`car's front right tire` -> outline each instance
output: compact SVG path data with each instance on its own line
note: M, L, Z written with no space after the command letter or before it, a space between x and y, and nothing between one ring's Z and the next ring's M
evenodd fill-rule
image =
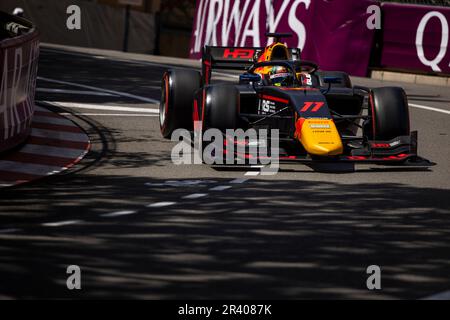
M367 135L372 140L388 141L397 137L410 135L410 125L409 108L406 93L401 87L382 87L378 88L372 89L369 98L369 112L372 118L365 128Z

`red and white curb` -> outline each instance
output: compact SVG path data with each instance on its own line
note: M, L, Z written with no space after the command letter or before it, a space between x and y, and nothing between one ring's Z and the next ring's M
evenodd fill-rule
M0 187L8 187L28 182L64 171L73 166L83 159L90 149L90 142L89 138L85 132L73 122L59 115L44 108L36 107L32 125L32 129L30 137L20 149L4 154L0 154Z

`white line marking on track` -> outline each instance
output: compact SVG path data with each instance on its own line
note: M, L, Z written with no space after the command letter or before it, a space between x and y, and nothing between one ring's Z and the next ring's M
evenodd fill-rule
M157 203L150 204L146 207L153 208L158 208L171 206L176 204L176 202L155 202Z
M106 116L125 117L157 117L160 115L154 114L127 114L107 113L76 113L76 115L81 116ZM65 116L74 116L74 114L72 113L59 113L60 115Z
M44 176L49 175L56 172L60 172L62 168L57 166L50 166L37 164L25 163L21 163L13 161L0 160L0 170L5 171L20 173L29 174L39 176Z
M208 196L208 194L202 193L193 193L195 194L191 194L183 197L183 199L197 199L202 198Z
M89 104L85 103L60 102L56 102L52 101L53 102L41 101L47 104L51 104L62 107L81 109L97 110L110 111L126 111L138 113L144 113L159 114L159 109L143 108L123 107L119 106L107 105Z
M83 95L102 96L106 96L117 97L120 95L103 92L91 91L70 90L61 89L45 88L38 88L37 87L36 92L51 93L61 93L66 94Z
M431 107L415 104L409 104L410 107L422 109L430 111L438 112L446 114L450 114L450 111L448 110L441 109L437 108Z
M260 173L260 171L249 171L245 173L245 176L258 176Z
M130 215L137 213L138 212L129 210L127 211L120 211L106 214L102 214L101 217L109 218L113 217L117 217L121 216Z
M227 190L231 188L232 188L232 186L224 185L223 186L219 186L208 189L211 191L222 191Z
M51 222L47 223L43 223L42 226L47 227L56 227L72 225L77 224L83 222L80 220L67 220L69 221Z
M159 100L157 100L145 97L135 95L123 92L116 91L114 90L110 90L92 86L84 85L76 83L58 80L42 77L37 77L38 80L54 83L67 85L82 88L93 90L99 92L109 93L112 94L130 98L141 101L154 104L159 104Z

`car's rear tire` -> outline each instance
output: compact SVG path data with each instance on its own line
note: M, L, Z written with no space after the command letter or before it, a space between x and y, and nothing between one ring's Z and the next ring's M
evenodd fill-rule
M201 73L192 70L172 69L166 72L163 77L161 91L161 98L159 114L160 126L161 133L164 138L170 138L174 130L181 128L192 130L192 105L195 93L201 86Z
M333 88L352 88L352 83L350 78L348 74L344 72L336 71L329 71L331 72L325 71L321 71L317 72L318 76L319 76L320 84L321 86L326 87L329 85L324 82L324 78L327 77L339 78L342 81L339 83L335 83L331 84L332 89Z
M206 105L205 122L206 129L213 128L223 131L227 129L236 129L238 116L237 114L238 106L238 93L236 88L231 85L219 85L215 86L211 86L208 90L207 96L208 97Z
M400 136L410 135L410 125L409 110L407 98L405 91L401 88L397 87L384 87L372 89L369 98L369 111L372 117L372 119L366 125L365 130L368 137L374 140L388 141Z

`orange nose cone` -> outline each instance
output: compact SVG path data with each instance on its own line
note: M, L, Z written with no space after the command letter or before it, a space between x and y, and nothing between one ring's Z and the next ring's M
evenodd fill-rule
M303 121L301 128L301 133L298 137L304 148L309 154L319 156L335 156L343 153L343 146L342 141L333 120L329 119L302 119Z

